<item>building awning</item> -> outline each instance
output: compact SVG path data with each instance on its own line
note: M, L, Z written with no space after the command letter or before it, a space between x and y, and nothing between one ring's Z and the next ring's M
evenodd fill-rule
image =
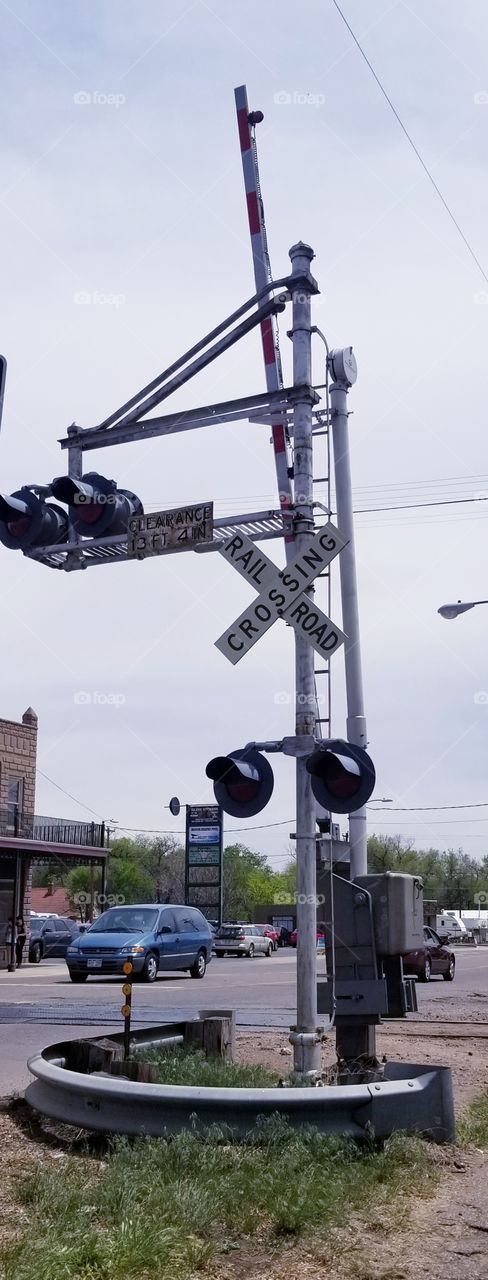
M75 863L81 862L85 864L92 862L100 863L106 861L111 851L107 848L69 844L54 841L0 836L0 856L4 857L21 855L39 861L45 861L51 858L57 858L63 861Z

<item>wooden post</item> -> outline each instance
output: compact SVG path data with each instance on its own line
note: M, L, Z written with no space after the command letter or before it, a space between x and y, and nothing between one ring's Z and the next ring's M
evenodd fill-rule
M184 1048L190 1051L201 1050L209 1057L218 1057L225 1061L232 1062L232 1032L230 1018L216 1016L214 1017L207 1017L198 1021L188 1022L185 1027Z

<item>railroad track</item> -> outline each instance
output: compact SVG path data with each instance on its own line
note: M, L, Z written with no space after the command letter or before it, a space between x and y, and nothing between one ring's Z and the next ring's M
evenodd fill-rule
M383 1030L389 1034L399 1036L408 1035L410 1029L415 1027L415 1035L420 1038L463 1039L488 1039L488 1021L478 1021L459 1019L436 1019L434 1023L421 1019L410 1019L406 1022L384 1019L379 1030ZM441 1028L452 1028L458 1030L442 1032Z

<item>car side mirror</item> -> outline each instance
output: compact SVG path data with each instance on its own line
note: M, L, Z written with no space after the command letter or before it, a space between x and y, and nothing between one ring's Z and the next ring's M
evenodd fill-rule
M80 924L79 928L79 932L82 933L86 932L86 928L87 928L86 924Z
M166 925L162 925L159 930L159 934L171 934L173 931L171 927Z

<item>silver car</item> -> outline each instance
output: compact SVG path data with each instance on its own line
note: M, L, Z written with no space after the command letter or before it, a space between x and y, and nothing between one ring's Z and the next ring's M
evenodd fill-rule
M271 956L272 951L272 941L261 933L257 926L249 924L223 924L216 933L214 940L215 956L236 955L241 957L245 955L252 959L255 955Z

